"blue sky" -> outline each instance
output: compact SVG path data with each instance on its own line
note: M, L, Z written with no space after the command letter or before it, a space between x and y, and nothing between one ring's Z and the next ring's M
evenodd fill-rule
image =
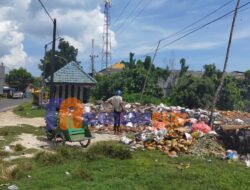
M155 49L158 40L168 36L206 15L230 0L177 0L161 0L153 1L147 0L131 0L129 6L124 11L119 20L115 22L122 9L130 0L113 0L111 10L112 52L112 63L122 60L128 60L129 52L134 52L137 59L144 59L145 55ZM6 2L0 2L0 9L1 13L0 20L0 61L4 62L10 69L22 66L35 75L39 76L40 72L37 66L44 53L44 44L52 40L52 24L40 5L37 0L11 0ZM59 35L63 37L80 50L78 60L82 61L84 68L88 71L90 67L89 55L91 51L91 39L95 37L96 43L96 53L100 55L96 62L97 71L102 66L101 59L103 20L103 0L52 0L42 0L53 17L57 18ZM187 62L192 70L202 70L203 65L213 63L221 69L224 62L228 38L232 19L231 15L165 48L161 49L157 55L155 62L156 65L162 67L170 66L170 62L174 62L171 67L178 70L180 58L186 58ZM244 71L250 69L249 57L250 59L250 8L250 4L238 14L228 67L228 71ZM237 0L234 0L222 9L196 25L194 27L202 25L234 9ZM127 17L140 1L140 5L134 12L131 17ZM137 17L135 17L147 3L149 3L145 10ZM163 45L179 37L180 36L176 36L168 40L162 42ZM241 5L247 2L247 0L241 0ZM121 31L116 29L122 26Z

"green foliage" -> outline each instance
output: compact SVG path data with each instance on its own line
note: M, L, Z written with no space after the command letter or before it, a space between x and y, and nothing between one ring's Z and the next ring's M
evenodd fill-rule
M244 163L233 162L229 163L227 161L211 157L209 163L207 160L183 156L174 159L155 151L135 151L132 158L124 160L116 159L110 159L105 157L95 160L90 160L83 161L76 159L71 159L70 162L63 162L62 164L45 166L40 165L40 162L33 161L33 159L23 160L33 166L32 170L24 170L24 174L21 179L8 181L8 183L15 184L21 189L84 189L99 189L103 190L114 189L143 189L147 190L156 189L174 189L178 190L185 189L190 190L203 189L207 190L211 189L230 190L237 189L242 190L249 189L250 182L249 181L250 170L246 168ZM179 168L184 165L190 165L190 168ZM72 175L65 175L66 170ZM26 178L28 174L32 178Z
M24 103L20 105L14 109L14 113L22 117L28 118L43 117L45 116L45 110L46 109L35 106L30 103Z
M27 72L27 70L23 68L18 68L20 69L14 69L10 71L8 75L6 75L6 82L12 87L14 87L21 91L24 91L27 86L34 81L34 79L31 74L32 73Z
M125 64L125 69L121 72L103 76L99 74L96 78L98 83L92 94L94 96L91 98L96 100L101 99L105 100L113 95L116 90L119 89L123 91L123 100L129 102L139 102L140 100L141 94L145 79L147 78L144 94L141 101L142 104L146 104L150 103L157 104L163 103L168 104L172 104L192 108L210 108L217 88L220 82L220 78L222 77L222 72L216 68L215 64L210 64L204 65L204 72L201 77L197 77L187 74L189 67L183 57L180 61L180 66L181 68L178 77L177 83L172 88L169 97L163 97L163 91L159 86L159 80L167 81L170 74L169 68L163 69L152 64L151 57L147 56L144 61L140 60L136 61L133 53L130 53L130 62L121 62ZM250 71L246 71L244 79L237 79L232 76L228 75L225 80L223 87L216 105L218 109L225 110L235 110L249 111L250 93ZM148 76L149 69L150 71Z
M96 79L98 82L95 88L92 93L95 100L101 99L105 100L113 95L117 89L121 89L124 95L124 99L127 101L140 102L140 95L142 91L144 85L144 81L147 79L143 97L142 103L153 103L160 102L163 97L163 92L161 88L157 84L159 79L167 80L170 73L168 68L164 69L156 67L152 64L151 57L147 56L144 61L138 60L137 63L134 58L134 54L130 53L130 62L121 62L125 64L125 69L121 72L103 76L104 75L97 75Z
M40 89L42 85L42 82L40 77L34 77L34 79L32 85L35 89Z
M72 175L75 177L77 177L83 180L88 180L92 181L93 179L91 176L90 172L87 170L83 164L81 164L81 165L77 167L72 171Z
M215 92L215 91L219 84L219 81L222 75L221 71L216 69L215 64L204 65L204 73L202 77L187 76L184 74L180 74L180 76L177 85L173 89L171 93L171 102L176 105L179 105L191 108L209 108L211 105ZM245 79L236 79L231 76L227 76L226 78L221 92L216 106L218 109L225 110L233 110L235 109L245 111L249 111L248 106L244 106L249 104L250 98L249 78L246 76L250 75L250 72L245 72ZM183 60L180 62L181 66L181 73L182 73L186 73L188 66L185 66L185 61Z
M189 66L187 64L186 66L186 61L183 57L180 61L181 68L180 72L179 77L182 77L188 70Z
M213 81L209 78L203 78L188 76L184 76L179 79L178 83L174 88L171 94L171 99L173 104L176 105L185 106L191 108L203 108L208 107L212 100L215 88L214 85Z
M127 146L120 144L115 141L108 141L110 142L105 142L97 143L93 145L88 149L87 154L88 158L92 160L95 160L104 156L106 157L118 159L122 160L126 159L129 159L133 156Z
M62 164L64 160L63 159L62 157L58 156L58 154L49 152L42 151L44 152L38 152L35 156L35 160L43 164L43 165L50 166L48 165Z
M241 99L240 94L240 90L237 86L236 82L235 81L232 77L227 77L224 82L224 85L221 91L218 102L217 103L217 108L221 109L222 110L233 110L238 108L239 100Z
M55 72L64 66L68 63L72 61L78 62L77 60L78 50L73 46L68 43L70 42L65 41L62 37L59 42L58 48L59 49L55 51L55 55L58 55L56 56L55 57L55 68L54 72ZM45 78L47 78L51 73L50 74L52 55L52 50L50 50L46 52L46 54L43 59L40 60L41 62L42 63L38 66L41 71L45 73Z
M20 144L16 144L14 147L14 150L17 151L22 151L26 148Z

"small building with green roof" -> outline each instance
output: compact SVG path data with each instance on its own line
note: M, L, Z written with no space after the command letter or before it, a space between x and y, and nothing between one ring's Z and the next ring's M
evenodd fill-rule
M90 89L94 87L96 85L97 81L88 74L84 72L82 68L78 63L74 62L71 62L66 65L54 73L53 85L54 87L54 96L56 99L61 98L59 99L64 99L72 97L79 99L81 102L86 103L89 101L90 91ZM45 81L49 86L50 84L50 77L48 77Z

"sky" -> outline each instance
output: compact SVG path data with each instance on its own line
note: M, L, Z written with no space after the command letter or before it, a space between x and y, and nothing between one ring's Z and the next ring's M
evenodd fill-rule
M181 29L196 21L227 3L227 5L189 29L197 28L234 9L236 5L236 0L153 0L113 0L110 12L111 16L111 25L110 29L112 36L112 63L118 62L122 60L128 61L130 52L135 53L135 59L144 59L146 55L153 56L157 43L160 39L165 38L177 32ZM52 40L52 23L50 19L42 8L38 0L0 0L0 62L3 62L7 67L7 71L15 68L24 67L35 76L39 76L41 72L37 67L44 55L44 46ZM86 71L90 72L91 39L95 39L95 51L99 56L96 60L96 70L100 70L104 65L102 62L102 37L104 21L104 16L103 12L104 4L104 0L42 0L47 9L52 17L57 19L58 26L57 35L62 37L79 50L78 59L81 63ZM191 70L203 70L203 65L215 63L219 70L223 68L231 24L233 15L230 15L172 44L160 49L157 54L155 59L154 64L160 67L175 69L179 69L179 60L184 57ZM230 55L228 65L228 71L245 71L250 69L250 4L241 9L237 17ZM176 35L161 42L160 47L186 34L186 32L180 35ZM250 1L248 0L241 0L241 5Z

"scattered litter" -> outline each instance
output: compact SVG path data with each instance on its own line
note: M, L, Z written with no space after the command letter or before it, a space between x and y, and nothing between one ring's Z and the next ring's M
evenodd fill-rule
M250 168L250 154L247 154L247 156L245 160L246 166L248 168Z
M70 175L70 172L66 171L65 173L66 175Z
M226 153L226 159L233 160L234 161L238 161L239 159L239 155L238 157L237 151L233 150L227 150Z
M12 186L8 186L8 190L18 190L19 188L15 185L10 185Z
M122 137L121 138L121 142L128 145L129 144L134 140L127 138L129 137L124 136Z
M14 151L9 147L11 146L5 146L4 148L4 152L7 152L10 153Z

